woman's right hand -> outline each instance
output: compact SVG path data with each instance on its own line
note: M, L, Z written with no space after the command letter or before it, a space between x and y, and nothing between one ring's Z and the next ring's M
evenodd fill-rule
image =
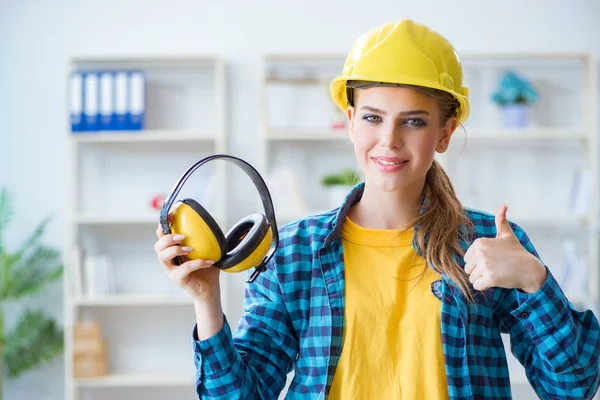
M195 302L204 302L220 300L220 294L219 277L220 271L217 267L212 266L213 262L209 260L187 260L187 256L192 249L180 246L179 243L185 238L181 235L169 234L163 234L160 223L156 231L158 239L154 246L155 251L161 264L172 281L187 292L191 296ZM184 262L180 265L176 265L173 260L176 256L180 256Z

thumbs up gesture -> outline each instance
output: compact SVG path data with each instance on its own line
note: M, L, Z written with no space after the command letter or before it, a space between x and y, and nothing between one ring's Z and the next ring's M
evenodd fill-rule
M541 261L523 247L511 228L506 217L507 205L503 204L495 215L496 238L479 238L474 241L465 254L464 259L466 263L465 272L469 275L469 279L475 289L482 291L492 287L513 288L520 289L527 293L534 293L541 287L547 276L547 271Z

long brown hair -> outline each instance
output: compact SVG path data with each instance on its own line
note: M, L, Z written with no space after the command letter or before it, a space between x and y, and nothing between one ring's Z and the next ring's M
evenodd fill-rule
M434 160L426 175L425 184L421 200L422 207L413 220L411 226L416 227L416 242L420 252L428 264L432 266L439 272L448 275L459 287L464 296L473 304L474 300L469 284L468 276L456 259L464 257L464 251L460 243L465 238L472 232L472 221L465 215L463 207L457 197L453 186L448 176L439 163ZM364 82L348 82L348 97L350 106L354 104L356 97L355 88L374 86L387 86L408 87L418 90L436 98L440 107L440 126L445 126L449 119L456 116L459 105L458 101L450 94L440 90L415 86Z

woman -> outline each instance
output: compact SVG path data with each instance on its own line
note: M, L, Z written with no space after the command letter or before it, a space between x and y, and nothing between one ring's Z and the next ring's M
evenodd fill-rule
M469 114L468 91L462 85L462 67L451 44L439 34L409 20L379 26L363 34L351 49L342 73L331 85L332 100L348 114L350 139L366 181L353 189L340 208L291 223L280 229L280 246L265 272L247 287L245 313L233 337L221 306L218 270L205 261L189 261L177 267L170 260L191 250L176 245L183 238L157 232L156 253L172 280L193 296L198 322L193 331L198 395L202 398L276 399L285 385L287 372L296 371L287 398L318 399L511 399L508 367L500 333L510 333L512 351L525 367L532 386L542 399L592 399L599 381L600 326L592 312L574 310L549 270L541 261L523 229L506 219L507 205L502 205L495 215L462 207L446 174L434 160L435 152L444 153L458 124L465 122Z

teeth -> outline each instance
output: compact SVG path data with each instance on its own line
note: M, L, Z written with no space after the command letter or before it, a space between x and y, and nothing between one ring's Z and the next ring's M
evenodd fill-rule
M390 162L379 159L377 159L377 162L383 165L387 165L388 166L393 165L397 165L402 163L400 162Z

